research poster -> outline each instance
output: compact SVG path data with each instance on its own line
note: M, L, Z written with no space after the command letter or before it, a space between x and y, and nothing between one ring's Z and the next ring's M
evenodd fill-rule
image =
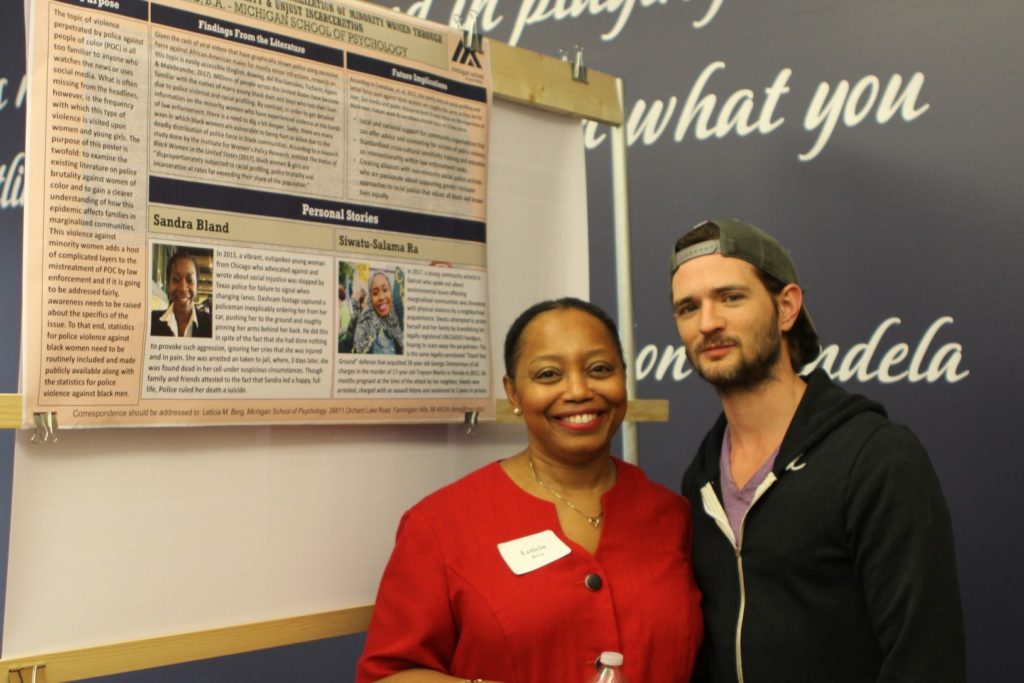
M31 5L22 365L26 428L36 412L56 412L59 427L83 426L321 422L451 422L473 411L486 418L493 407L488 342L485 206L490 80L487 54L465 50L460 32L381 8L321 0L46 0Z

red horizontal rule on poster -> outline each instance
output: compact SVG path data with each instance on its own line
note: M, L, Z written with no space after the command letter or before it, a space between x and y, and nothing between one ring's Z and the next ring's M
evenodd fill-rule
M53 0L32 3L28 77L32 108L27 138L22 376L25 427L36 413L55 413L60 427L88 426L343 422L449 422L493 411L488 338L485 204L490 75L486 54L466 52L458 31L382 9L331 2L197 2L184 0L93 2Z

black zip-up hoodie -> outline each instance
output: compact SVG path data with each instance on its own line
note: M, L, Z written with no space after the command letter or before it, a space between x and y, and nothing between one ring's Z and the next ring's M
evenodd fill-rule
M908 429L890 422L882 405L845 391L820 370L807 376L808 387L786 434L771 473L744 520L738 545L714 515L722 519L719 458L726 421L723 414L707 435L683 479L683 492L692 503L694 569L703 594L704 646L694 680L716 683L960 683L966 679L962 612L950 519L937 478L922 445Z

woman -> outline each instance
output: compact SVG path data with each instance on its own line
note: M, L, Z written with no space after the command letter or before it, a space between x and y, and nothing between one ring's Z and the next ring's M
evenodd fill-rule
M170 303L166 311L152 311L150 331L151 336L199 337L212 338L212 317L210 313L195 306L199 267L195 257L186 251L177 251L168 260L166 272L166 290Z
M356 325L353 351L357 353L392 354L401 354L403 350L403 333L401 324L395 311L391 283L388 277L382 271L376 271L370 279L370 305L359 313Z
M527 448L507 459L493 463L430 495L403 515L392 556L382 579L364 654L357 669L357 681L417 682L588 683L595 676L595 661L604 650L623 652L627 681L673 683L688 680L703 626L689 555L691 522L687 501L648 480L638 468L611 457L609 445L626 411L624 361L615 326L603 311L583 301L568 298L534 305L513 322L505 341L505 390L516 414L523 417L528 431Z

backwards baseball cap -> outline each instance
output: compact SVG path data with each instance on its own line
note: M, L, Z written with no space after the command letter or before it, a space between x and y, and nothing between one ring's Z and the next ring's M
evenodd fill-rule
M676 242L672 255L671 270L673 274L684 263L698 257L716 253L728 257L741 259L784 284L800 284L795 266L789 254L775 238L757 227L736 219L714 219L704 221L693 228ZM794 327L807 339L809 360L816 356L819 348L817 333L805 305L801 310ZM706 235L708 228L717 228L718 238L699 239L692 235L699 230Z
M672 273L684 263L700 256L717 253L724 256L742 259L785 284L799 284L796 268L790 256L774 238L757 227L735 219L715 219L702 222L677 241L672 260ZM694 243L688 237L692 233L706 227L716 227L720 237Z

